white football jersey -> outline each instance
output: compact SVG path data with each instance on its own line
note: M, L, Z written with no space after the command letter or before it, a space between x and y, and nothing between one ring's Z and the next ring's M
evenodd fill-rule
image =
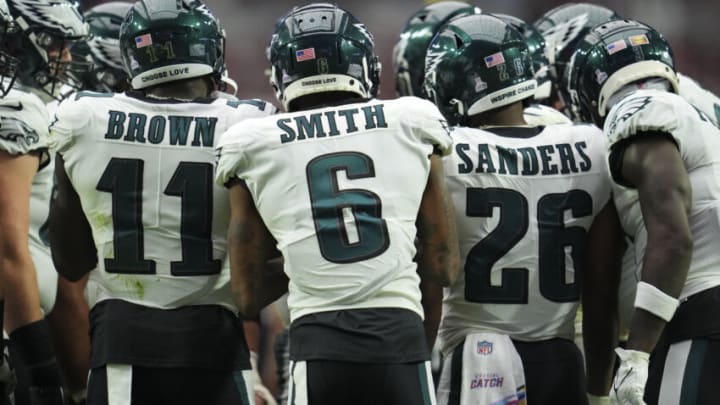
M532 104L524 109L523 114L526 123L531 126L543 126L559 124L572 124L571 120L561 112L549 106L538 104Z
M228 192L224 187L214 185L214 148L222 132L238 121L267 115L270 106L257 100L233 101L222 99L208 99L203 102L181 102L118 94L82 92L60 104L51 128L51 139L64 160L66 172L80 197L83 209L91 227L98 254L98 270L91 272L91 281L97 284L96 300L119 299L146 306L165 309L189 305L218 304L235 311L229 285L226 235L229 218Z
M491 332L507 334L515 340L534 341L558 337L573 339L573 322L580 297L578 282L586 234L595 216L609 200L611 187L606 157L607 142L598 128L590 125L562 125L543 127L504 127L485 130L472 128L456 127L452 133L455 151L445 159L446 183L454 201L464 271L454 285L445 289L443 312L439 333L443 352L451 351L468 333Z
M382 307L405 308L423 316L415 261L415 223L430 169L430 156L435 149L446 155L451 145L446 124L436 107L428 101L413 97L406 97L393 100L378 100L277 115L273 117L245 122L230 129L221 139L216 180L222 185L235 176L245 181L264 221L276 240L285 260L285 271L290 279L288 304L292 321L307 314L324 311Z
M711 92L703 88L696 82L687 76L683 75L678 72L677 74L679 82L679 90L678 94L687 101L698 109L705 113L708 117L715 125L720 127L720 98Z
M14 88L0 101L0 149L12 155L29 153L33 151L47 149L48 145L48 127L49 123L48 114L44 104L40 98L29 92ZM42 167L48 163L44 155L41 163Z
M671 135L678 147L692 186L692 206L689 219L694 242L691 263L687 279L681 294L680 299L720 284L720 252L717 248L716 241L720 231L720 149L720 131L708 116L676 94L654 90L638 90L617 103L609 112L604 128L611 144L645 131L657 131ZM640 271L647 241L647 235L636 190L614 183L613 188L614 201L626 233L633 239L637 266L635 270Z

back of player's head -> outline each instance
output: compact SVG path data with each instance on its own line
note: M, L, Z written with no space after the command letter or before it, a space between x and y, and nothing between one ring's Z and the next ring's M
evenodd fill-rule
M73 46L73 60L85 60L91 67L81 70L78 75L81 80L84 89L109 92L120 92L127 86L128 76L123 67L119 41L120 33L120 27L133 3L115 1L97 5L87 10L82 15L89 26L90 36L87 41L79 42Z
M427 5L411 16L402 31L393 51L393 65L395 76L397 93L401 96L414 96L423 97L422 88L424 77L426 51L433 37L443 25L454 18L481 13L480 8L461 1L444 1Z
M8 8L2 11L4 21L13 20L5 25L6 29L2 36L2 51L7 57L2 60L3 75L11 82L16 78L24 85L43 91L52 96L56 96L61 83L74 85L71 75L68 47L75 41L84 39L88 34L87 26L83 21L76 4L67 0L4 0Z
M565 69L580 40L596 25L621 17L614 11L602 6L588 3L568 3L559 6L547 12L533 24L546 40L546 45L549 50L547 54L550 62L550 76L556 87L555 92L564 73Z
M678 89L678 81L674 66L672 50L663 36L653 28L637 21L625 19L607 22L594 28L582 39L569 65L563 82L571 102L574 114L580 119L598 124L602 123L609 109L608 101L613 95L627 85L656 78L665 80L675 93Z
M537 89L535 95L535 100L543 100L550 97L552 82L549 73L549 61L547 55L548 51L545 40L541 33L532 25L519 18L510 15L493 13L493 15L499 18L509 24L520 32L525 38L532 61L537 83Z
M524 36L509 24L494 16L481 14L462 17L454 20L443 27L434 38L428 49L426 63L425 90L429 99L435 103L449 123L464 125L469 117L533 97L536 89L531 57Z
M225 37L217 19L205 5L196 0L140 0L132 6L120 28L120 45L123 64L131 79L131 84L134 89L142 89L170 82L205 76L212 76L214 83L218 83L224 67Z
M375 46L373 37L366 27L350 13L335 5L324 3L314 3L301 7L296 7L277 22L268 50L268 55L272 70L270 80L278 99L286 110L292 110L291 103L301 97L313 94L333 92L345 92L363 98L374 97L377 93L379 84L380 64L375 53Z

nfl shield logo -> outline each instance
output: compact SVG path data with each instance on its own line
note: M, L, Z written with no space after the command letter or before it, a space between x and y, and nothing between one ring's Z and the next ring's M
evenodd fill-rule
M481 355L488 355L492 353L493 349L493 343L488 341L480 341L482 342L477 342L477 353Z

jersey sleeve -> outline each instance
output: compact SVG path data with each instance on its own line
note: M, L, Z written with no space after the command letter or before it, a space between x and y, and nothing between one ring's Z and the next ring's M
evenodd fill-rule
M671 93L650 90L646 91L639 91L623 100L611 109L603 131L607 134L610 147L620 142L648 132L656 132L668 135L675 142L686 165L693 166L693 156L703 156L702 144L694 134L688 133L687 128L693 127L692 122L701 118L697 110L679 96Z
M56 151L61 154L69 148L74 142L78 136L82 135L90 119L90 115L87 110L93 107L86 105L85 98L71 98L64 101L59 105L57 109L50 125L50 131L51 147Z
M533 126L544 126L560 124L571 124L572 122L569 118L559 111L551 107L538 104L533 104L524 109L523 113L526 123Z
M402 115L406 123L419 138L423 142L433 145L438 152L443 156L450 154L452 150L452 146L453 142L450 133L452 129L435 105L429 101L415 97L404 97L400 99L403 110Z
M261 118L267 116L277 114L277 109L272 103L259 99L239 99L232 96L227 96L226 94L225 98L228 105L235 108L239 116L240 116L244 119L253 118Z
M683 128L687 127L687 122L699 118L698 112L689 104L679 96L669 93L663 93L656 91L639 91L626 98L611 110L605 123L605 132L611 146L621 141L646 132L658 132L666 134L672 137L683 155L693 147L691 134L684 133Z
M218 185L224 186L231 180L238 177L238 172L247 164L245 153L250 144L245 130L247 126L245 122L240 124L235 124L222 134L216 148L216 173L215 180Z
M48 149L48 126L49 122L47 110L42 102L33 96L23 97L12 97L12 92L8 98L0 100L0 149L12 155L26 154L35 151Z

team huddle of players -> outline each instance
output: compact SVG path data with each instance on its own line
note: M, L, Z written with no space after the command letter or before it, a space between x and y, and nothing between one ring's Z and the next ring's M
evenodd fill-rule
M398 99L378 98L380 67L371 32L349 12L334 4L316 3L294 8L277 21L268 49L271 84L284 113L264 100L235 98L236 84L226 75L224 31L210 9L198 0L147 0L105 3L82 13L70 0L0 0L0 93L0 283L9 356L0 369L1 404L272 404L277 400L261 383L255 365L257 312L286 293L290 320L287 377L282 400L289 404L700 404L714 401L720 367L720 250L716 247L720 226L720 99L675 70L672 49L654 28L592 3L570 3L551 9L533 24L457 1L433 3L413 14L402 31L392 56ZM439 378L434 382L429 358L435 339L443 359ZM576 314L582 303L583 352L576 343Z

